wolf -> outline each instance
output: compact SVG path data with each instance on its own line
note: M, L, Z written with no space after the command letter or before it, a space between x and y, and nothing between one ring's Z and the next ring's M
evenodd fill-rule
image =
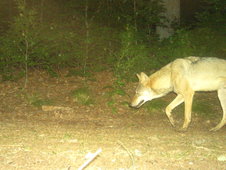
M166 107L165 111L168 118L171 124L175 126L174 120L171 114L172 110L179 105L184 102L185 106L184 113L184 122L181 130L186 130L191 122L191 116L193 97L196 91L217 91L221 106L223 111L223 115L222 119L218 125L209 131L216 131L223 127L226 123L226 60L218 58L212 57L199 57L191 56L184 58L179 58L166 65L156 72L149 76L142 72L137 75L139 82L138 86L137 86L135 95L132 100L130 106L133 107L138 108L146 102L151 100L157 98L164 96L171 92L175 92L177 95L175 99Z

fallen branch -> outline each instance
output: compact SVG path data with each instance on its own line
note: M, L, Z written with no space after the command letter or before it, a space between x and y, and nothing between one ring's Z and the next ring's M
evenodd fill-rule
M77 169L80 170L82 170L92 162L99 154L100 152L101 154L102 150L103 149L99 148L86 162L81 166Z

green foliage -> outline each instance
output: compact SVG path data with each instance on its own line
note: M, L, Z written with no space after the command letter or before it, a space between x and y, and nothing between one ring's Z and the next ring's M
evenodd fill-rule
M150 114L154 112L160 111L161 113L161 110L165 108L167 106L167 102L161 99L158 99L154 100L150 101L152 102L148 102L145 106L145 107L148 111Z
M85 105L90 105L94 103L93 98L92 100L92 96L90 90L86 87L82 87L84 88L79 88L74 90L71 92L71 96L72 96L75 102Z
M127 26L125 31L121 33L120 39L121 41L121 46L119 54L117 55L117 59L114 70L118 79L120 80L125 79L130 81L133 76L135 79L134 73L142 71L150 70L154 70L159 68L173 60L180 57L195 56L211 56L225 58L226 56L226 38L225 36L226 24L221 21L225 20L225 9L220 6L226 3L221 0L205 0L209 8L206 8L204 12L199 13L199 24L196 25L200 26L192 29L182 28L184 27L178 28L175 34L169 38L160 42L155 41L153 33L151 42L147 34L144 38L131 24ZM215 22L207 20L212 17L217 17L218 18ZM151 18L153 22L158 23L155 19ZM151 44L149 49L147 45L147 42ZM159 19L158 15L155 15L156 19ZM162 8L155 8L160 10ZM207 22L211 23L213 24L207 24Z
M89 76L91 71L101 71L105 67L112 68L119 82L126 80L136 80L135 73L157 69L176 58L192 55L199 56L207 56L226 57L225 41L225 13L225 0L206 0L203 10L197 14L198 23L193 24L194 29L181 28L177 30L175 35L162 42L156 41L155 28L156 25L161 25L160 21L164 19L162 15L164 9L159 0L145 1L147 0L132 1L128 0L102 1L95 0L91 1L71 0L73 1L55 1L47 0L40 3L37 1L11 0L12 8L16 8L17 11L9 18L1 14L0 29L8 27L7 31L0 30L0 71L4 80L11 80L26 74L26 67L31 68L43 68L47 70L51 76L57 76L55 68L69 67L75 69L76 71L71 70L68 75ZM13 74L19 70L22 74L18 77ZM119 84L115 89L121 89ZM84 13L87 8L87 15ZM2 23L11 23L6 26L7 25Z
M127 95L124 89L123 88L125 85L123 81L119 81L119 79L116 79L116 80L112 86L106 86L102 89L108 89L108 90L105 94L105 98L106 96L108 100L107 102L107 106L111 109L112 113L116 113L118 112L118 108L117 110L119 104L124 105L125 105L125 102L118 102L117 97L119 96L123 96Z
M224 0L202 0L203 4L202 9L202 11L196 14L196 19L198 20L197 25L202 27L204 26L208 27L209 26L214 26L216 27L224 25L226 26L225 21L226 7L225 9L226 3L226 1Z
M92 71L96 72L100 72L104 71L108 69L106 65L100 65L102 64L98 65L95 65L90 68Z
M79 70L75 69L77 70L73 69L70 69L67 75L68 77L73 76L89 77L93 76L92 75L91 72L86 71L85 73L82 69Z
M136 30L136 31L144 33L145 36L152 36L155 31L155 26L157 25L161 25L161 20L165 18L163 16L162 14L165 10L162 4L162 0L153 0L149 1L143 0L136 1L138 0L133 1L129 0L123 0L121 3L122 8L118 10L122 10L123 15L120 15L120 12L119 15L119 21L122 26L125 27L128 25L133 26Z
M110 90L106 93L107 95L107 97L112 98L116 95L123 96L127 95L124 89L122 88L126 85L125 84L122 80L116 79L113 85L111 86L107 86L102 89L108 89Z
M69 65L77 65L76 59L79 55L78 49L76 50L77 39L77 34L73 32L67 30L59 25L52 24L44 25L40 22L39 18L35 9L28 7L24 0L17 0L18 15L14 17L14 19L11 23L8 31L0 37L0 44L1 42L0 51L0 64L2 72L9 71L13 68L25 69L25 64L29 67L40 67L49 70L53 73L51 67L58 65L62 66Z
M116 101L112 99L110 100L108 100L107 103L108 107L110 107L112 113L115 114L118 112L116 104Z
M49 99L45 99L41 97L37 94L30 94L32 95L26 94L26 98L29 104L30 104L36 107L41 107L43 105L49 105L53 104L53 101Z
M214 109L212 107L209 103L205 101L198 100L194 102L193 107L193 111L199 114L200 115L204 116L205 117L209 116L207 117L209 118L215 116L215 115L210 114L213 113L214 113Z
M124 32L122 32L121 37L121 48L117 58L117 60L115 64L114 69L115 74L119 80L122 79L131 80L133 77L134 73L138 71L139 70L143 70L149 66L148 58L149 60L148 53L149 51L145 43L143 43L138 34L134 29L133 27L128 26Z
M1 45L0 50L1 54L0 58L1 64L6 65L6 67L4 68L11 67L23 67L24 69L24 65L28 64L32 66L34 62L31 62L30 55L32 52L33 46L34 48L39 41L38 38L38 30L36 29L37 25L36 21L36 14L35 10L31 9L27 10L25 6L25 1L19 0L17 0L18 9L19 15L15 17L13 22L12 22L9 30L5 35L1 37Z
M206 57L210 56L219 57L223 58L226 57L226 36L225 38L223 31L224 33L223 28L215 30L217 29L214 28L208 27L204 27L202 28L198 28L191 30L181 29L177 31L175 35L164 41L159 43L153 48L152 49L152 53L155 54L156 58L162 58L162 62L165 64L174 59L179 57L194 56L206 56Z
M211 97L206 97L214 94L209 93L211 94L203 93L205 94L199 93L201 94L197 93L194 98L193 104L192 108L193 112L197 113L197 115L204 117L207 119L216 117L217 107L221 107L218 105L220 105L219 100L216 100Z
M50 76L53 77L58 77L59 76L57 72L56 71L55 72L53 68L47 65L45 68Z
M13 72L12 68L25 69L25 65L31 68L37 67L47 69L51 74L54 72L52 68L57 66L58 67L70 66L82 68L83 73L90 69L85 67L94 67L98 63L102 63L108 61L113 55L117 49L117 32L112 29L112 28L100 26L88 18L87 21L89 25L88 30L87 30L83 21L85 19L83 15L76 13L80 18L76 21L82 23L76 23L73 18L70 23L63 18L66 16L61 16L62 22L59 23L55 20L50 21L45 21L38 12L40 9L32 7L30 3L26 4L24 0L17 0L17 5L18 15L14 15L14 20L10 21L9 30L0 36L0 72ZM73 27L76 25L80 26L77 28Z
M107 87L111 89L108 93L107 91L107 96L110 98L115 96L113 95L117 95L124 96L126 95L126 93L122 87L116 86L118 87Z
M1 81L16 81L23 77L24 76L24 72L22 71L20 71L15 73L11 70L5 70L1 75Z
M36 62L38 66L43 68L55 66L61 67L68 66L79 66L79 64L78 59L80 55L80 51L78 49L78 37L76 33L71 31L72 30L64 28L60 25L58 25L52 24L54 25L49 25L41 27L42 32L40 35L40 39L42 40L42 44L35 51L36 56L38 56Z

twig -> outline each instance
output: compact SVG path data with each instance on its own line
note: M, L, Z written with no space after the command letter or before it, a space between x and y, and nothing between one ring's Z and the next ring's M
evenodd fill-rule
M86 162L81 166L77 169L80 170L82 170L92 162L98 155L98 154L102 152L102 150L100 147Z
M132 154L125 146L121 141L118 141L118 144L124 148L127 152L129 155L132 162L132 167L134 167L134 159Z
M193 143L192 142L192 146L197 149L202 149L208 151L210 151L213 150L202 146L198 146Z

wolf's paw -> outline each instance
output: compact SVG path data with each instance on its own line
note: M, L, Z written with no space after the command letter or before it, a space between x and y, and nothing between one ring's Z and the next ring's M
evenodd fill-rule
M173 118L171 117L169 117L169 120L172 126L175 127L175 122Z
M210 129L209 131L210 131L214 132L217 131L223 127L225 123L221 123L223 122L220 123L216 126L215 127Z

